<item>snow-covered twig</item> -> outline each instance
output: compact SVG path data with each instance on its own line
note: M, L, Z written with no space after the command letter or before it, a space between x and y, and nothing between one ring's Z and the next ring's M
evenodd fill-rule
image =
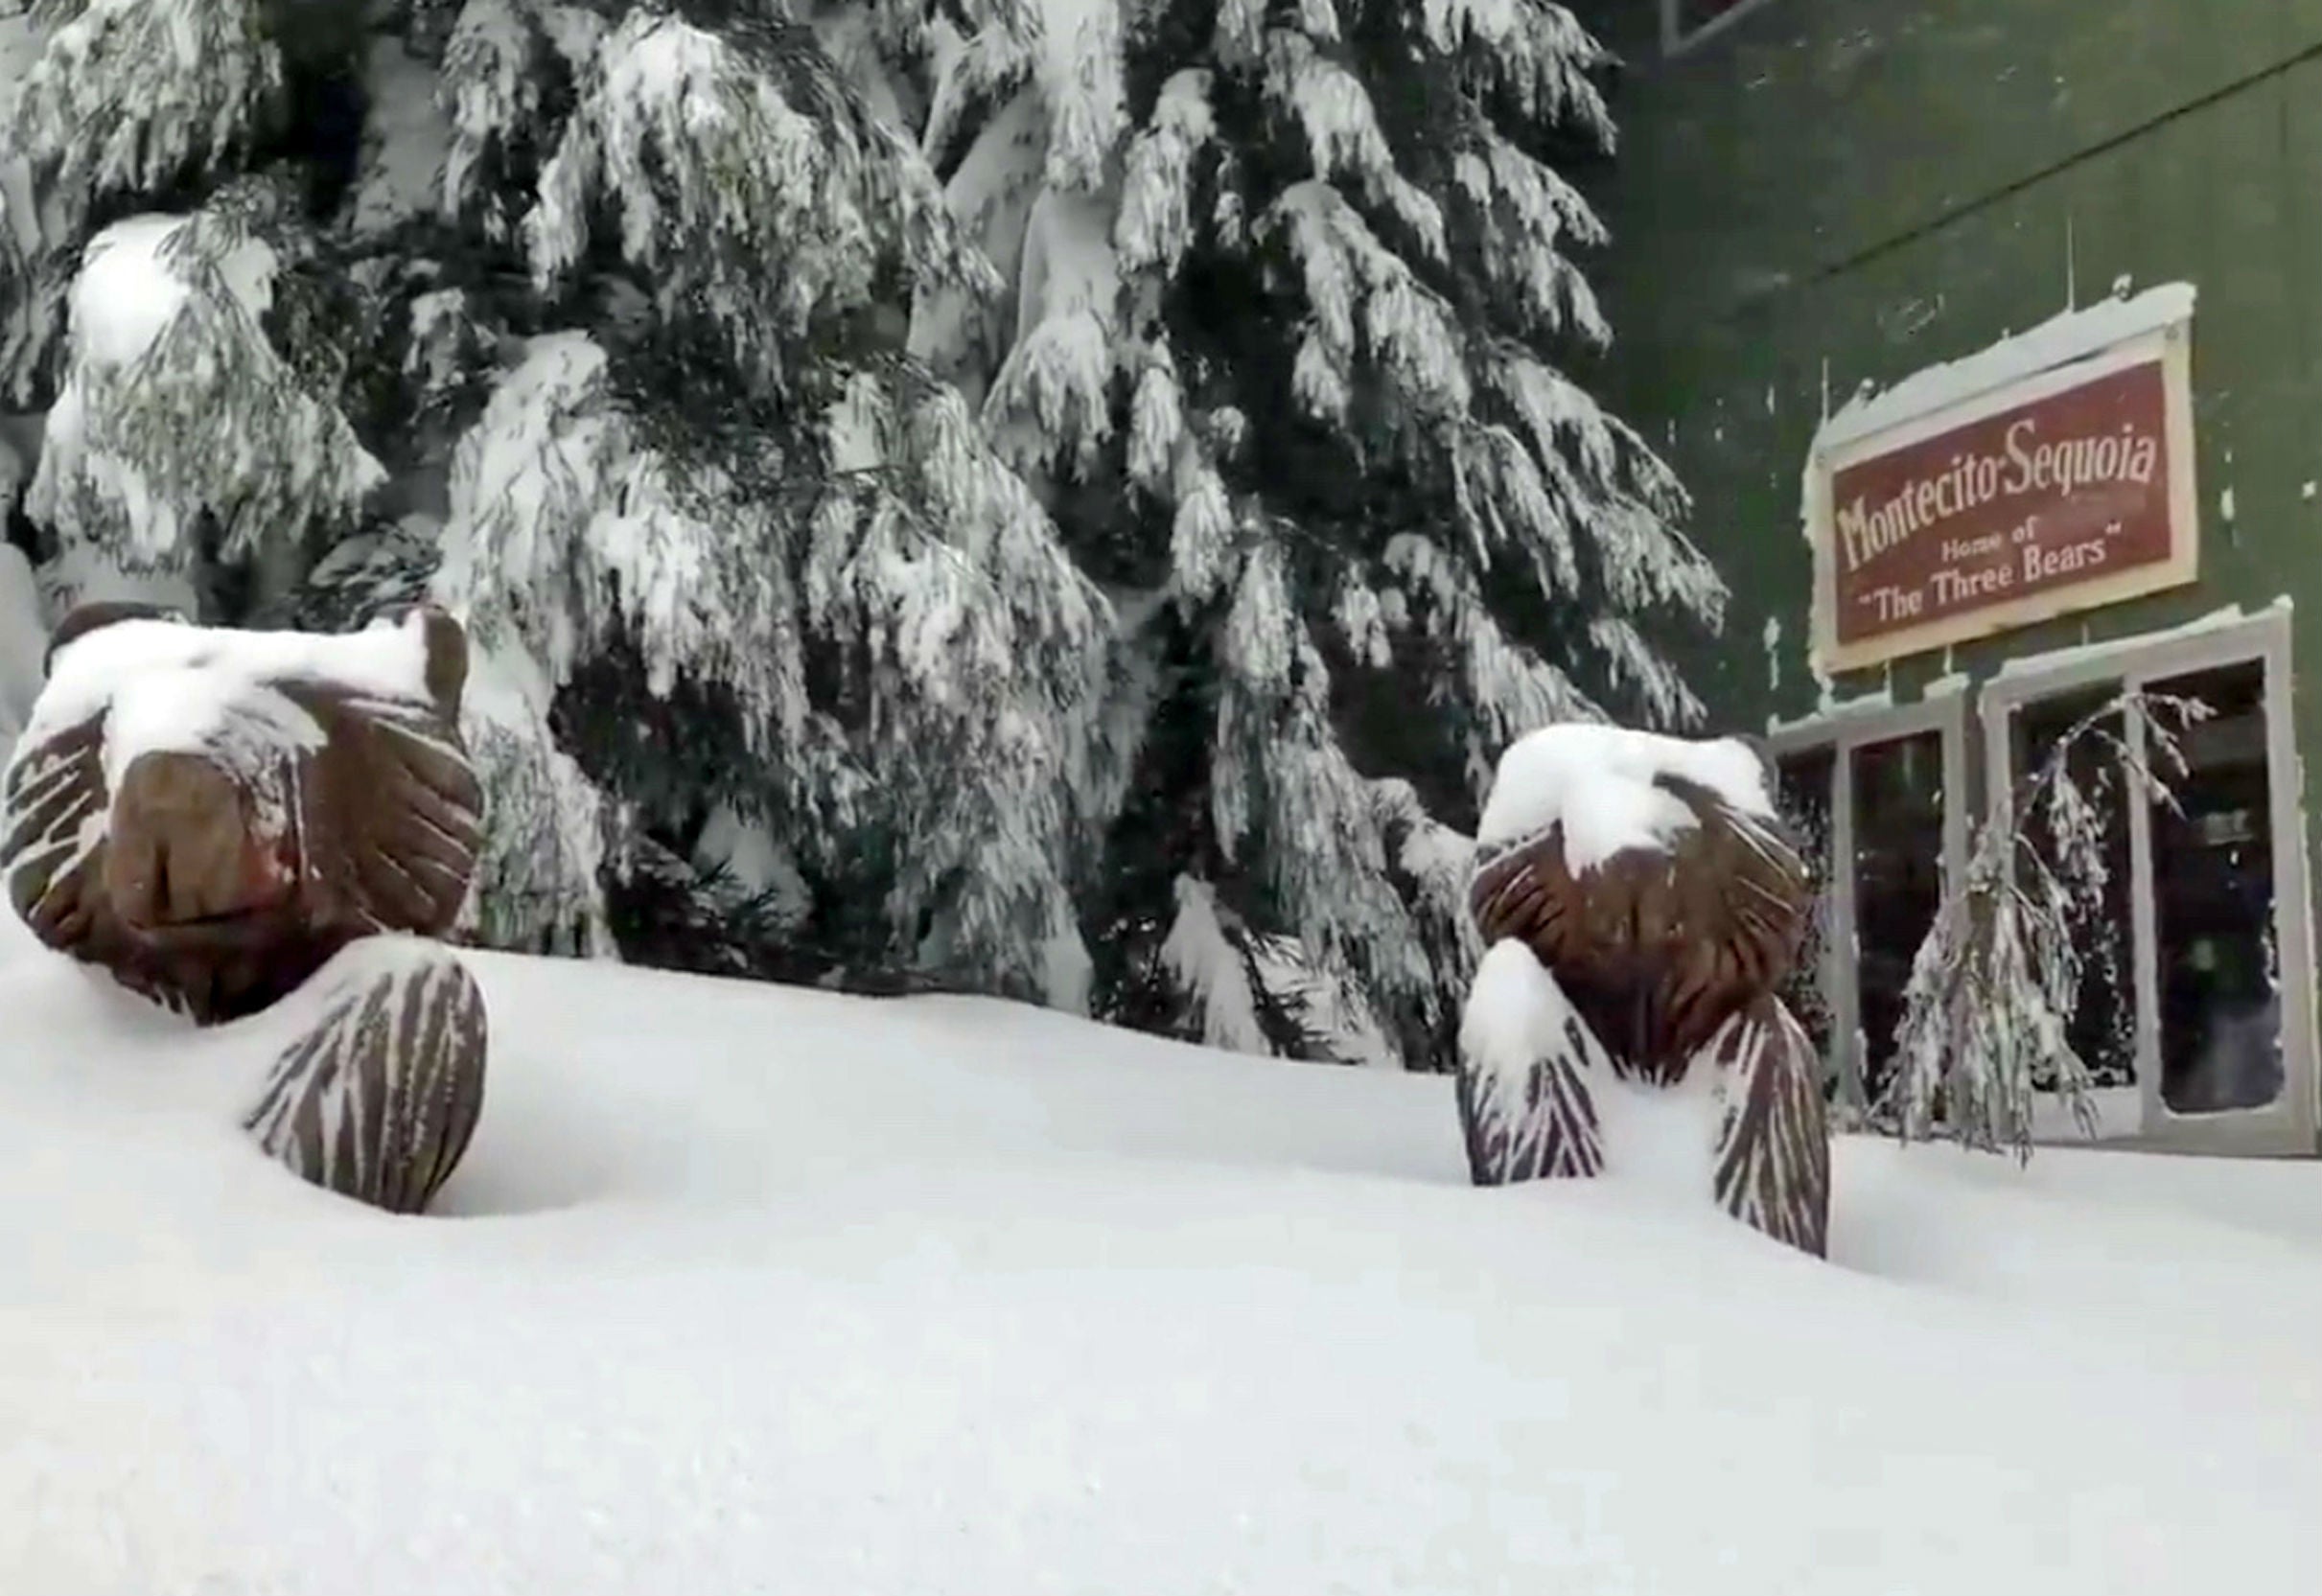
M2074 722L2023 784L1979 824L1962 879L1949 885L1933 925L1915 957L1895 1040L1895 1067L1880 1097L1878 1115L1909 1142L1943 1135L1974 1148L2031 1154L2035 1093L2051 1089L2064 1100L2084 1135L2096 1133L2092 1075L2070 1034L2092 952L2107 970L2110 946L2090 947L2104 915L2112 867L2106 852L2106 807L2116 798L2176 807L2170 780L2186 770L2178 735L2211 711L2195 700L2131 688ZM2075 775L2072 756L2085 745L2098 753L2092 777ZM2024 827L2025 817L2037 818L2047 835L2044 848Z

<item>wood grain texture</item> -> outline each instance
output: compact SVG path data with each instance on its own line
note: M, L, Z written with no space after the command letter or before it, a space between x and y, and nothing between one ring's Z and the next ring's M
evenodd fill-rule
M1813 901L1813 883L1804 860L1778 821L1734 809L1709 789L1666 774L1656 784L1683 801L1698 822L1660 850L1628 849L1578 874L1566 862L1563 829L1559 824L1485 861L1474 877L1470 904L1486 945L1513 937L1531 947L1624 1072L1674 1079L1730 1014L1758 994L1777 987L1795 960Z
M482 826L482 789L457 731L457 700L465 670L464 640L447 616L448 634L431 630L428 694L391 699L328 682L289 680L267 683L315 723L314 747L283 747L255 772L185 752L143 755L128 768L119 793L107 790L103 755L106 710L17 751L0 794L0 864L14 909L47 945L110 970L126 983L207 1024L243 1017L279 1002L354 939L386 931L440 937L453 928L475 870Z
M320 1019L278 1056L244 1124L265 1149L313 1183L394 1213L423 1211L464 1154L481 1108L488 1029L480 989L451 951L430 940L452 932L475 873L484 821L482 788L457 730L467 667L465 634L449 615L423 610L424 665L407 697L301 676L241 683L197 746L137 752L108 787L105 744L110 699L79 721L19 747L0 786L0 865L12 905L46 945L106 970L125 985L206 1026L249 1017L320 983ZM58 628L51 653L110 624L157 615L150 605L88 605Z
M348 950L317 979L331 986L320 1021L281 1053L244 1124L266 1149L308 1182L392 1213L421 1213L453 1171L468 1145L481 1113L488 1036L484 1000L474 978L449 948L404 938L379 937Z
M1764 1234L1819 1257L1826 1256L1831 1185L1829 1139L1818 1055L1807 1033L1778 998L1766 993L1726 1020L1690 1067L1716 1073L1722 1111L1714 1168L1715 1198L1728 1213Z
M1625 849L1583 870L1570 867L1560 823L1482 859L1469 902L1488 952L1470 995L1455 1092L1473 1180L1478 1185L1598 1175L1618 1150L1606 1145L1595 1096L1620 1076L1648 1089L1671 1089L1706 1071L1715 1075L1716 1136L1703 1146L1707 1186L1726 1213L1776 1239L1819 1257L1826 1253L1830 1193L1828 1130L1819 1060L1809 1037L1776 994L1794 964L1814 903L1814 880L1799 848L1779 821L1730 805L1714 791L1665 773L1656 783L1685 805L1695 821L1656 846Z

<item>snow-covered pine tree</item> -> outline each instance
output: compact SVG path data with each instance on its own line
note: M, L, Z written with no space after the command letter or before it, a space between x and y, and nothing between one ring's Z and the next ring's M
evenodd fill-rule
M1604 54L1567 11L1547 0L974 0L921 8L886 0L842 55L914 127L958 216L1014 288L996 303L953 290L920 302L912 344L979 402L990 435L1041 493L1078 560L1116 598L1127 664L1111 713L1137 756L1086 901L1100 960L1100 1009L1117 1019L1256 1051L1448 1068L1458 997L1475 956L1464 913L1469 819L1505 744L1547 721L1620 713L1668 727L1698 722L1702 706L1647 636L1655 625L1721 622L1723 585L1680 530L1685 496L1644 442L1592 401L1565 364L1605 342L1609 331L1576 259L1604 230L1557 163L1614 141L1593 74Z
M1590 37L1543 1L874 0L787 9L772 0L40 0L1 181L13 246L0 265L0 381L49 423L31 485L29 544L52 605L99 588L156 588L216 618L337 624L430 591L463 610L479 645L470 721L497 806L477 928L495 942L588 950L604 942L603 874L632 952L765 974L889 961L1073 1002L1097 950L1103 1012L1232 1044L1319 1056L1441 1063L1469 965L1462 822L1504 743L1543 721L1616 709L1681 726L1700 708L1645 636L1661 617L1719 620L1721 585L1677 529L1684 498L1643 442L1597 407L1558 363L1607 335L1575 257L1602 232L1557 162L1611 141Z
M0 178L15 226L14 270L0 273L0 391L35 417L36 460L17 530L36 566L49 621L77 599L124 593L161 598L214 623L348 624L424 592L437 551L428 478L457 418L442 401L479 373L488 346L458 375L429 363L423 319L443 278L474 265L432 216L430 76L394 35L409 18L390 7L374 33L364 7L260 0L38 0L17 23L17 71L0 139L16 161ZM471 691L470 731L492 784L497 822L480 873L479 931L520 946L555 944L547 929L580 918L584 946L595 939L595 801L486 659Z
M496 112L472 3L451 40L465 109L453 178L537 151L532 203L518 223L485 206L478 226L509 234L548 303L590 306L587 328L535 338L454 454L444 583L489 635L518 638L559 694L569 744L665 839L678 839L714 806L784 840L822 933L859 956L961 970L1003 990L1070 997L1079 940L1063 867L1100 768L1099 693L1113 623L1106 603L1074 567L1022 482L989 449L967 404L907 352L907 309L917 292L993 293L989 264L962 243L917 151L850 87L810 30L755 5L625 6L591 43L553 138L518 95Z
M1114 617L964 399L908 348L909 307L940 292L980 304L999 288L889 108L867 104L804 23L754 0L37 0L35 55L6 128L24 181L5 187L19 246L0 269L9 389L48 419L27 504L52 605L104 587L159 589L213 620L337 624L430 592L466 616L477 650L468 713L496 814L476 914L489 941L585 951L604 945L606 875L632 947L675 960L762 969L763 950L700 949L700 935L825 950L822 962L949 968L982 986L1072 1000L1085 982L1066 873L1107 788L1102 712Z

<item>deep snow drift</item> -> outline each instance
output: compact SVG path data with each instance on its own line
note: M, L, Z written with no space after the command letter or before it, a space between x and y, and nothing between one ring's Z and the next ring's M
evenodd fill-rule
M606 968L479 957L497 1035L484 1122L440 1217L398 1221L299 1186L221 1123L292 1014L197 1038L39 951L0 915L0 1584L44 1596L104 1592L787 1593L1574 1592L2310 1596L2322 1581L2322 1168L2046 1151L2028 1169L1937 1149L1840 1148L1833 1264L1820 1265L1700 1208L1616 1182L1469 1191L1446 1081L1210 1054L995 1003L855 1000Z

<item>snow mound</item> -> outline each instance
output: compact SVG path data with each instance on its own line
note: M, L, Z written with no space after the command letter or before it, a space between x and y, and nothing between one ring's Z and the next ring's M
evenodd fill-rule
M399 1220L308 1189L251 1149L227 1114L295 1012L197 1035L35 948L0 916L0 1199L18 1219L0 1230L0 1559L24 1591L377 1593L992 1592L1674 1591L1697 1595L2301 1596L2321 1587L2322 1168L2043 1152L2028 1169L1932 1149L1840 1147L1833 1264L1819 1264L1692 1203L1610 1181L1471 1191L1446 1080L1218 1055L996 1002L860 1000L607 967L476 956L495 1031L483 1123L437 1217Z
M1697 822L1690 808L1655 781L1665 774L1709 788L1737 812L1772 819L1775 813L1766 767L1754 749L1738 739L1692 740L1590 723L1566 723L1540 729L1514 742L1501 756L1477 830L1479 849L1520 842L1561 822L1567 868L1578 874L1627 849L1658 850Z
M70 335L79 363L92 370L119 370L142 360L193 301L197 289L174 256L184 246L179 241L196 219L184 214L140 213L112 223L94 236L85 247L69 297ZM242 239L215 260L216 283L240 310L255 320L270 310L278 261L271 247L254 236Z
M76 348L81 359L92 367L116 368L133 364L152 347L192 298L192 290L164 252L187 222L184 216L152 213L131 216L104 229L87 244L70 297L70 318Z

